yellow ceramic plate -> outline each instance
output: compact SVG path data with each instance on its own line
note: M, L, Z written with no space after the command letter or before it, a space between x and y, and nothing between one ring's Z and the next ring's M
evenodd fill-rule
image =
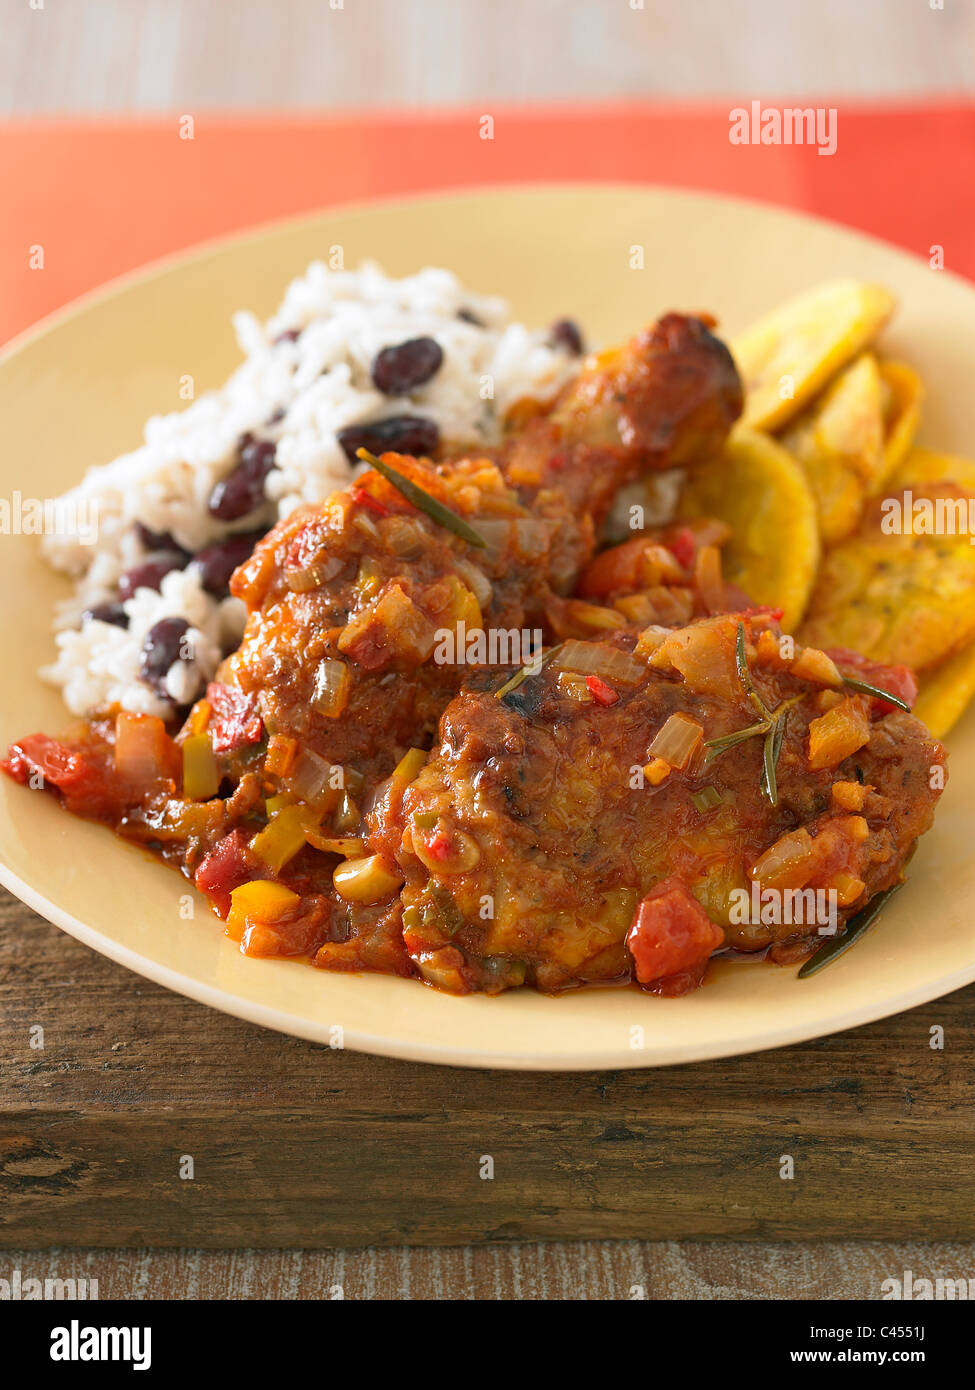
M763 207L681 193L600 186L493 192L339 211L204 248L91 297L17 342L0 362L0 496L53 497L81 477L86 468L135 445L148 415L177 408L180 378L191 373L199 389L218 384L237 362L229 315L241 305L269 313L289 279L332 245L342 244L348 266L369 255L399 275L427 264L449 266L474 288L503 293L530 324L572 314L595 340L612 341L669 308L713 311L730 334L809 285L843 276L881 282L895 290L902 304L882 351L915 364L928 387L923 442L969 456L975 448L975 291L888 247L836 227ZM868 936L838 962L809 981L761 964L720 967L705 988L683 999L661 1000L630 989L581 991L555 1000L522 990L496 998L454 998L402 979L329 974L295 963L244 959L200 900L187 921L182 878L95 826L69 818L51 801L0 779L0 880L29 905L80 940L135 971L196 999L271 1028L381 1054L464 1065L549 1069L646 1066L723 1056L812 1038L924 1002L975 979L975 859L969 849L975 779L975 719L970 715L951 735L951 776L934 831L921 842L907 885ZM58 696L36 679L36 667L51 657L50 614L66 584L42 565L31 537L1 536L0 569L5 645L0 671L0 740L67 722ZM645 270L630 270L630 247L643 246Z

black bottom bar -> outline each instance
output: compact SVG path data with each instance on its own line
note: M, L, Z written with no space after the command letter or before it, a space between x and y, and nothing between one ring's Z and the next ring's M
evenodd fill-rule
M173 1378L204 1367L232 1374L280 1373L334 1345L333 1337L340 1332L358 1333L355 1351L372 1370L387 1354L402 1360L409 1347L420 1348L424 1339L397 1336L393 1308L335 1298L321 1306L299 1303L112 1301L0 1302L0 1329L6 1362L18 1365L21 1382L44 1367L68 1381L79 1375L131 1374ZM952 1288L943 1301L816 1302L780 1301L761 1307L752 1302L657 1302L651 1307L635 1296L627 1313L618 1307L606 1329L684 1359L698 1372L711 1368L786 1370L793 1366L871 1366L950 1369L970 1344L971 1322L956 1302L967 1298L967 1288ZM593 1345L600 1326L588 1312L584 1338L571 1303L518 1305L494 1304L490 1326L522 1323L529 1336L519 1338L517 1360L521 1366L531 1359L531 1346L545 1347L557 1366L561 1359L546 1326L566 1318L567 1346ZM486 1328L483 1311L471 1327L483 1338ZM454 1330L462 1333L461 1305L454 1304ZM401 1329L419 1332L413 1313Z

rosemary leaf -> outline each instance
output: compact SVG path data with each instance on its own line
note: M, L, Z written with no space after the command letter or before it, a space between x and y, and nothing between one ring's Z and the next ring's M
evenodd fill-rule
M437 524L449 530L475 547L486 548L487 542L477 531L455 512L397 470L363 448L359 448L356 455L377 471L413 505Z
M760 734L765 734L768 728L768 721L764 721L707 741L703 744L707 750L707 762L711 761L725 752L743 742Z
M797 978L808 978L817 973L848 950L868 929L876 919L886 904L902 885L898 883L878 894L859 912L849 919L844 930L823 944L799 969Z
M763 766L762 789L773 808L778 802L778 796L776 774L776 768L778 753L776 747L778 731L780 727L780 721L769 725L764 739L763 754ZM781 748L781 739L777 743Z
M782 713L776 712L778 716L766 735L763 757L763 789L772 806L776 806L778 802L777 777L777 768L785 732L785 717L786 711L783 707Z
M747 662L745 643L745 630L743 622L739 622L737 626L736 647L736 666L739 678L745 692L756 711L765 721L773 717L755 688Z
M517 688L527 679L539 674L563 644L559 643L551 648L540 658L535 658L520 669L494 693L496 699L500 700Z
M844 676L842 678L845 685L860 693L869 695L889 702L905 712L911 713L911 706L898 696L864 681L852 677Z

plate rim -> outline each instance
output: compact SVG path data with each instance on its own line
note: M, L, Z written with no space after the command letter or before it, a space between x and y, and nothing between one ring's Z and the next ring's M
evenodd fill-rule
M0 345L0 366L82 314L210 254L337 217L429 203L466 202L511 196L591 193L595 195L648 194L769 214L802 226L812 223L923 268L925 258L894 243L826 217L759 199L677 185L592 179L512 182L466 185L335 203L306 212L279 217L196 241L109 279L54 309ZM755 1036L678 1044L672 1057L665 1048L649 1058L639 1050L623 1049L586 1054L570 1051L552 1059L496 1048L458 1048L344 1028L344 1049L403 1060L463 1068L545 1072L577 1072L668 1067L767 1051L814 1040L883 1019L936 999L975 981L975 958L969 965L888 997L810 1023L787 1024ZM0 853L0 883L28 907L78 941L134 973L198 1003L259 1026L328 1045L330 1024L294 1015L202 981L155 960L93 928L22 879ZM975 284L953 271L943 270L938 274L975 299ZM460 1007L464 999L450 997Z
M355 214L414 205L419 202L442 202L529 193L638 193L659 194L775 214L800 224L814 223L924 266L924 257L892 241L828 217L760 199L673 184L618 180L603 181L588 179L490 183L483 185L462 185L424 191L416 195L400 194L332 203L308 212L285 215L199 240L109 278L45 314L0 345L0 367L11 357L83 312L211 252L305 226L335 214ZM975 296L975 282L947 268L939 270L937 275Z
M969 966L891 997L820 1021L811 1032L807 1024L797 1024L753 1038L730 1039L720 1044L681 1044L679 1056L642 1057L640 1050L629 1049L588 1056L571 1052L556 1059L541 1059L522 1053L499 1050L466 1050L380 1036L343 1027L343 1049L396 1059L469 1069L559 1072L653 1069L754 1054L819 1039L890 1017L946 995L975 981L975 958ZM324 1018L320 1025L207 984L151 959L92 928L30 886L0 858L0 884L47 921L90 948L136 974L196 1002L250 1023L328 1046L331 1024ZM446 995L446 1001L463 1007L465 996ZM308 962L286 961L289 968L308 969ZM402 983L427 988L421 980ZM767 968L764 961L744 968ZM369 972L358 972L356 978L368 977ZM554 1008L560 1004L557 997L550 1000Z

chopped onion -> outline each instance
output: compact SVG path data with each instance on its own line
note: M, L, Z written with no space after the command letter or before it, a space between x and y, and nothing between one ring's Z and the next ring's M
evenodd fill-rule
M564 642L551 659L552 670L567 670L585 675L597 675L609 681L625 685L637 685L647 678L646 666L629 654L613 647L571 639Z
M162 721L159 717L120 711L116 718L115 763L120 776L136 784L145 785L167 777L170 772L169 761L172 745Z
M802 826L782 836L759 857L751 871L751 877L764 886L776 888L795 888L804 886L811 874L815 854L814 841L806 828Z
M648 753L651 758L659 758L674 768L683 769L702 739L704 731L702 725L685 714L677 711L668 718L655 737L649 748Z
M323 659L318 665L315 674L315 684L310 702L317 712L329 718L334 718L341 714L348 702L351 682L349 668L346 663L332 659Z
M295 592L307 592L321 587L342 570L342 561L333 556L304 567L285 570L285 581L289 589Z
M479 568L462 557L457 557L454 562L454 567L473 592L482 611L488 607L494 594L492 584Z
M569 606L571 617L583 627L598 630L609 631L618 630L621 626L619 613L615 609L593 604L580 600L569 600Z
M593 697L591 692L586 684L584 677L571 672L561 672L558 677L558 686L560 693L568 698L580 703L592 703Z
M384 519L381 529L384 544L397 555L406 558L414 557L422 553L427 540L427 534L419 523L412 518L396 514Z
M512 524L513 530L513 539L515 547L521 557L527 559L536 559L547 552L550 542L551 524L541 519L533 518L516 518Z
M497 559L503 552L511 540L513 533L513 522L507 519L497 518L479 519L477 525L478 531L485 542L484 554L487 559L492 561Z
M697 810L703 813L721 804L723 799L720 792L712 785L708 785L698 791L693 792L690 799Z
M636 645L635 653L638 657L649 658L663 643L672 629L656 624L651 624L642 631Z
M712 545L706 545L698 551L695 562L694 574L695 582L703 602L710 614L716 614L724 611L726 607L725 588L722 576L721 555L719 549Z
M315 806L320 806L331 799L333 803L339 800L341 789L331 786L332 765L309 748L304 748L293 764L288 781L290 788L299 799Z
M361 815L354 799L347 790L341 793L340 801L333 818L336 829L342 832L352 832L360 825Z

